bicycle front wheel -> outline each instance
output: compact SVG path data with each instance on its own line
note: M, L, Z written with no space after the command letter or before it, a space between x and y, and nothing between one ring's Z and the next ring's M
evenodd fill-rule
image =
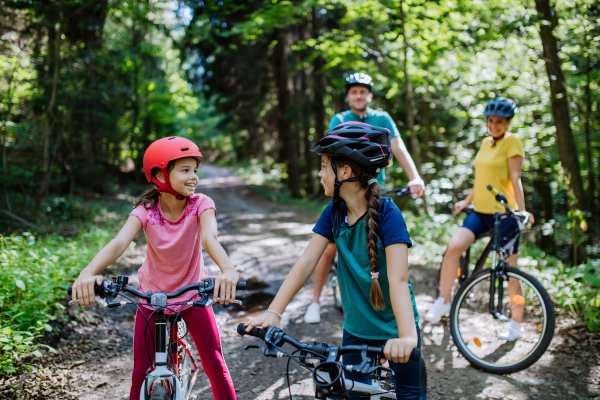
M547 349L553 336L555 323L555 316L553 304L545 289L535 278L513 267L506 267L507 279L502 280L502 315L494 317L490 312L490 284L495 286L494 304L499 304L499 279L491 282L491 269L484 270L470 277L459 290L453 302L450 317L451 332L454 342L461 353L473 366L491 373L504 374L520 371L534 364ZM512 330L513 340L515 335L519 339L510 341L499 334L510 332L511 319L521 322L519 330Z

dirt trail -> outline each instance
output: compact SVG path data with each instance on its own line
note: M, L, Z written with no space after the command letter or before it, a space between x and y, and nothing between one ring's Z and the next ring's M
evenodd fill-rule
M239 399L288 399L284 359L265 359L258 350L243 351L244 345L257 343L256 339L239 337L235 332L236 325L264 309L311 237L311 230L317 218L297 208L275 204L255 194L248 185L223 168L204 166L205 177L196 190L213 198L217 207L220 239L234 264L240 268L242 279L263 282L263 289L246 294L244 309L215 308L225 356ZM556 335L550 350L530 369L508 376L491 375L472 369L454 348L447 325L422 325L423 350L429 367L429 399L585 399L600 398L600 377L599 336L589 336L582 329L564 328L574 322L560 316ZM76 311L63 336L55 345L60 354L46 356L40 361L33 362L34 371L20 378L19 383L26 399L60 399L107 400L128 398L132 360L132 345L134 306L108 311L97 308ZM311 299L312 289L309 283L296 297L284 314L283 329L302 341L322 341L341 346L342 316L333 306L331 294L326 290L323 296L322 323L315 325L303 324L303 314ZM419 264L418 260L411 260L410 274L420 314L424 313L432 303L431 291L436 267ZM136 242L106 274L128 274L132 283L137 281L136 272L143 260L146 247L142 233ZM309 374L292 365L290 377L294 399L313 400L313 385ZM212 399L208 379L200 371L193 393L200 399ZM206 266L212 273L219 270L205 253ZM0 377L0 394L3 384L14 383L14 379L4 381Z

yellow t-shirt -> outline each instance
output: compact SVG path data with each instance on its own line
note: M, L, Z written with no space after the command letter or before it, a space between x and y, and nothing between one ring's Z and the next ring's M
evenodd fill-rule
M487 214L505 211L504 206L500 203L496 201L494 195L487 189L487 185L491 185L506 197L509 203L509 207L516 210L517 204L514 190L512 182L510 178L508 167L508 159L515 156L519 156L524 157L523 145L520 139L514 135L507 132L502 139L498 141L494 147L491 146L492 141L492 137L488 137L484 139L475 160L474 211Z

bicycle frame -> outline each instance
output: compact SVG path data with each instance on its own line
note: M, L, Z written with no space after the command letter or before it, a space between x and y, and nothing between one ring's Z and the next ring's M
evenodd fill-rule
M150 394L149 390L155 381L168 381L173 395L173 400L183 400L190 394L182 392L181 383L176 372L179 368L179 355L177 351L177 346L182 346L189 357L193 360L189 345L179 335L177 323L177 319L172 317L167 318L162 309L159 309L155 321L155 362L156 368L146 376L140 392L140 400L147 400ZM198 369L197 363L193 361L194 370L189 387L192 388L197 377ZM170 329L170 344L166 343L167 333ZM171 346L171 357L168 359L168 346Z
M369 385L364 383L353 381L349 379L341 378L343 380L346 387L351 387L353 392L360 393L364 395L370 395L369 399L374 400L379 400L383 394L390 398L396 398L396 393L381 388L381 383L377 380L373 380L373 383ZM317 387L314 400L339 400L341 397L324 397L327 395L318 387ZM328 372L318 370L317 375L326 381L331 383L331 378Z

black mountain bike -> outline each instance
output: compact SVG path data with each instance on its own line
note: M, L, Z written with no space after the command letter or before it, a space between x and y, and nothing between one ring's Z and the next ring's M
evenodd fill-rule
M187 333L187 326L180 313L170 308L174 305L200 307L210 307L217 303L213 302L214 279L210 278L196 284L187 285L173 293L153 292L143 293L128 285L128 277L123 275L105 281L100 285L95 286L96 303L105 308L116 308L131 304L142 307L124 293L128 293L149 302L145 305L152 307L156 315L155 322L154 343L145 343L149 359L153 360L153 364L142 386L140 394L140 400L188 400L190 396L197 376L198 368L191 351L194 342L186 339ZM194 292L186 302L167 304L167 299L177 298L188 292ZM236 290L246 290L246 282L238 282ZM122 297L128 301L115 301L118 296ZM176 314L165 314L164 310L171 310ZM191 301L196 295L200 296L199 300ZM72 294L72 288L68 287L68 295ZM149 328L149 317L146 321L146 328ZM154 348L154 358L149 352ZM242 304L238 299L233 303Z
M522 222L528 218L526 214L513 212L509 207L506 198L489 185L487 189L493 192L497 201L504 205L505 212L494 212L494 225L491 242L492 268L475 271L459 288L453 300L450 315L450 324L453 340L459 351L473 366L491 373L504 374L520 371L534 364L544 353L552 340L555 324L554 306L547 292L535 278L516 268L509 266L506 258L510 255L506 249L500 245L500 221L504 218L515 218ZM497 335L508 329L511 319L520 322L521 332L519 339L514 341L503 340Z
M337 252L336 255L332 261L332 263L329 276L328 275L327 285L331 287L331 292L333 296L334 305L338 310L342 311L342 305L340 291L337 278L337 261L338 263ZM400 188L383 191L381 193L382 196L391 197L401 197L406 196L410 194L410 187L402 187Z
M250 345L246 346L245 350L256 348L261 350L266 357L276 358L287 357L288 361L286 374L288 386L290 389L289 366L292 360L311 372L316 388L314 400L353 399L369 399L392 400L396 399L393 379L394 373L391 369L381 366L380 360L383 353L383 347L361 346L348 346L340 347L330 346L326 343L315 342L311 344L301 342L286 334L280 328L272 327L262 329L254 328L249 332L245 332L246 328L243 323L238 325L237 330L238 334L257 337L264 341L266 346ZM414 361L420 360L421 366L421 377L424 399L427 395L427 372L424 359L419 349L414 349L409 358ZM360 353L363 359L359 365L344 365L339 361L341 356L350 353ZM366 374L371 378L372 384L367 384L353 381L343 376L344 371L348 372ZM296 348L289 353L281 347L286 343ZM291 388L289 394L292 400Z

